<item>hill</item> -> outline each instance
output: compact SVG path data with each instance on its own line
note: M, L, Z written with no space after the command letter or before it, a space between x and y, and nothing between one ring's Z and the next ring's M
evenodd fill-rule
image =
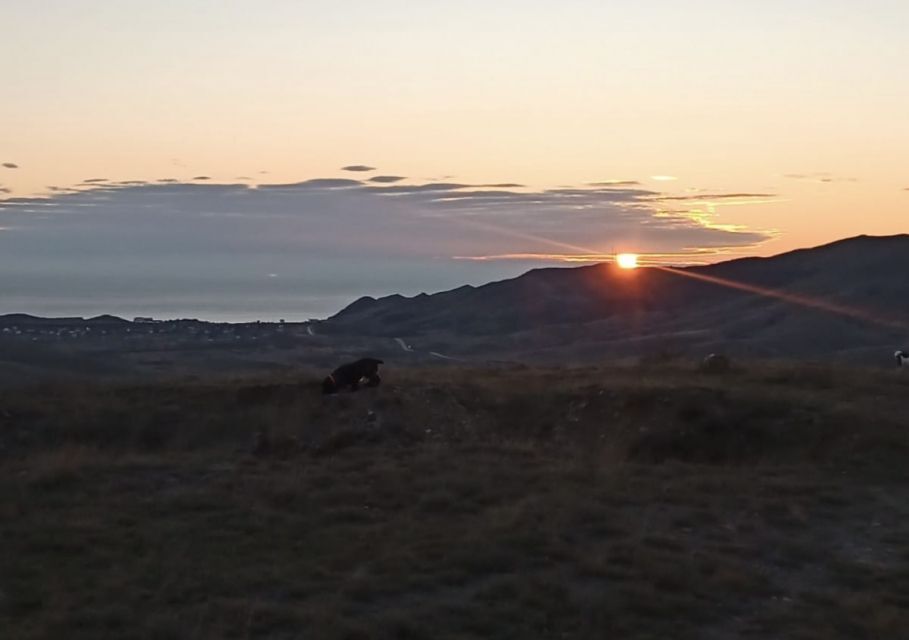
M626 272L608 264L571 268L534 269L517 278L428 295L360 299L320 325L320 332L410 338L431 348L456 354L497 353L568 361L606 355L629 355L660 351L692 351L719 350L746 355L777 356L828 356L887 361L893 350L909 339L909 235L882 237L863 236L767 258L746 258L712 265L676 269L644 268Z
M0 314L0 326L17 326L21 327L40 326L118 326L131 324L128 320L115 316L107 314L89 318L75 317L41 317L22 313Z
M391 370L380 388L322 399L316 371L291 384L277 377L129 385L68 385L0 392L0 624L9 638L315 638L322 639L672 638L680 640L742 638L819 639L901 637L909 624L909 553L907 376L813 365L752 363L721 377L699 373L693 363L656 367Z

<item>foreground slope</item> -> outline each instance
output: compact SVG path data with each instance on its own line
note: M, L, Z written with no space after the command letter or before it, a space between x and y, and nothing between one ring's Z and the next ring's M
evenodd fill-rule
M909 377L798 365L754 365L723 377L703 375L684 363L675 368L389 371L380 389L323 400L316 375L299 384L273 379L172 385L54 387L0 395L0 627L15 638L521 638L894 638L909 626L909 508L906 503L909 420L903 410Z

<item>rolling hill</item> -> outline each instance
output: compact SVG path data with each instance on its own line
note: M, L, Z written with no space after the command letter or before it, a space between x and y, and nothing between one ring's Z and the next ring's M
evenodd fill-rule
M767 258L747 258L710 265L669 270L649 267L627 272L608 264L569 268L534 269L516 278L476 287L467 286L431 295L361 298L319 326L324 333L408 338L445 353L497 353L572 361L607 355L639 355L657 352L713 350L764 357L804 357L835 356L857 360L883 360L909 340L909 235L880 237L861 236L810 249L799 250Z

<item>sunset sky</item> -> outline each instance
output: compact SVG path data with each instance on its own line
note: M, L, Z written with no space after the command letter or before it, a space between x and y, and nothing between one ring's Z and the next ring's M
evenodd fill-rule
M909 4L902 0L718 0L406 1L39 0L3 3L0 48L0 312L180 314L230 318L325 315L362 294L417 293L515 275L530 267L602 259L617 250L654 254L651 260L690 263L743 255L766 255L864 233L889 234L909 231Z

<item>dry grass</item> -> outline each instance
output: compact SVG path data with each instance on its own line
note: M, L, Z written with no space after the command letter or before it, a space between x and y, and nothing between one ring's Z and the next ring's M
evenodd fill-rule
M324 400L313 377L298 384L263 379L207 384L42 389L0 396L0 626L13 638L647 638L891 638L909 629L909 507L906 503L909 421L903 409L909 378L771 364L722 376L698 375L680 363L676 369L465 370L389 371L385 387Z

